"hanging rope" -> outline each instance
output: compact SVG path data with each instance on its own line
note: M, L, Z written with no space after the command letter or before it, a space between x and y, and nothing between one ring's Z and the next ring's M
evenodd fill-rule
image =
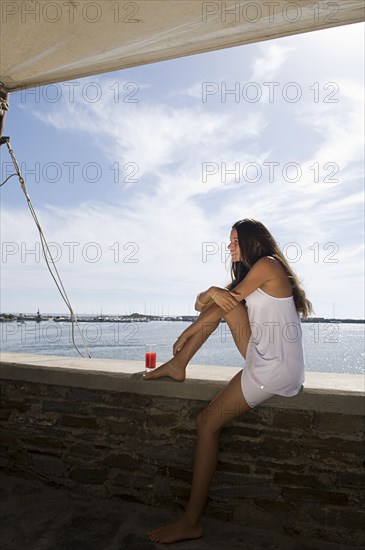
M0 187L2 187L11 177L16 176L17 176L17 173L14 173L12 174L6 178L6 180L0 184Z
M25 195L29 209L37 227L40 237L41 244L45 260L49 271L70 313L72 326L72 341L77 352L83 357L84 356L77 346L75 340L75 325L76 325L86 350L88 358L91 357L85 340L76 318L57 269L53 258L39 221L26 188L26 184L24 179L21 174L16 158L10 144L10 138L7 137L2 139L6 144L16 172L7 178L1 185L5 184L12 176L17 175L23 192Z

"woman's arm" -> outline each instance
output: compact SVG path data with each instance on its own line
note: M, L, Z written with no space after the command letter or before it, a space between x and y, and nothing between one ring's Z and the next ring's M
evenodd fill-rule
M277 275L277 261L270 257L263 257L256 261L256 262L242 281L235 286L234 290L238 297L239 302L244 299L262 285L267 282L274 279Z
M204 308L212 302L210 297L208 297L209 302L208 300L207 302L207 295L208 291L204 291L204 292L199 293L196 298L195 305L194 307L196 311L200 312L204 310Z
M198 295L196 299L195 306L196 311L203 312L210 306L215 303L218 293L221 292L221 302L219 305L225 310L223 311L228 311L237 305L237 294L234 289L221 288L212 286L206 291L202 292Z
M230 291L216 287L212 287L208 290L214 291L213 298L214 304L204 310L195 322L190 325L179 337L173 348L174 354L181 349L186 340L193 335L204 328L204 324L217 320L223 317L225 313L232 309L247 296L274 276L274 267L271 259L267 257L263 257L258 260L250 270L246 276L234 289Z
M274 278L275 270L273 264L273 260L267 257L264 257L259 259L249 271L245 278L230 291L229 290L216 287L212 287L208 290L214 292L213 297L213 304L203 310L196 321L189 326L179 337L173 347L174 356L183 346L187 339L199 331L204 329L204 325L222 318L226 312L228 312L255 290L266 282Z
M241 282L236 285L233 289L229 291L222 289L218 289L214 299L215 303L222 307L226 311L230 311L232 308L231 304L227 301L227 292L236 299L236 303L233 307L239 302L243 300L258 288L267 282L274 279L277 275L275 260L269 257L262 257L254 264Z
M205 310L206 308L214 303L214 302L213 298L215 293L212 289L215 287L210 287L208 290L204 291L199 294L198 295L196 299L195 306L194 306L196 311L201 312Z

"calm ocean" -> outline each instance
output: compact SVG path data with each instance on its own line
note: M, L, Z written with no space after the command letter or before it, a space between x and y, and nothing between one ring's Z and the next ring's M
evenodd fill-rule
M162 363L171 358L172 346L178 336L190 323L179 321L151 321L124 323L102 322L79 323L80 328L87 343L91 357L101 358L144 361L144 344L157 344L157 362ZM306 370L337 373L365 374L365 339L364 324L336 323L302 323ZM71 339L71 323L65 322L58 323L44 321L39 323L31 322L22 323L12 322L4 322L0 324L1 334L1 350L6 351L45 355L78 356ZM194 358L191 363L210 365L233 366L244 366L244 360L236 348L228 327L225 323L221 323ZM76 341L84 354L81 338L76 328Z

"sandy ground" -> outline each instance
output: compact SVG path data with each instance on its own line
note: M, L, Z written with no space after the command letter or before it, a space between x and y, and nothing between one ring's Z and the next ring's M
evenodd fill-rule
M0 537L2 550L151 550L163 548L171 548L179 550L313 550L349 550L353 547L316 541L303 541L267 531L207 518L204 522L205 536L197 541L185 541L171 545L161 545L150 542L146 536L148 530L176 518L176 513L165 509L159 509L125 501L116 497L108 499L81 495L64 488L60 489L48 487L41 482L2 475L0 476L1 498L1 516Z

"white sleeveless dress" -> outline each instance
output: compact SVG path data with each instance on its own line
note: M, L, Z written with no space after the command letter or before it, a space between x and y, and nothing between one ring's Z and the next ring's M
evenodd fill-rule
M271 296L258 288L245 298L251 330L251 337L248 344L246 359L246 365L242 373L242 389L248 403L253 406L275 394L283 396L293 396L298 394L303 387L305 367L300 317L295 307L294 297L278 298ZM254 397L247 394L253 390ZM260 391L263 395L260 400Z

